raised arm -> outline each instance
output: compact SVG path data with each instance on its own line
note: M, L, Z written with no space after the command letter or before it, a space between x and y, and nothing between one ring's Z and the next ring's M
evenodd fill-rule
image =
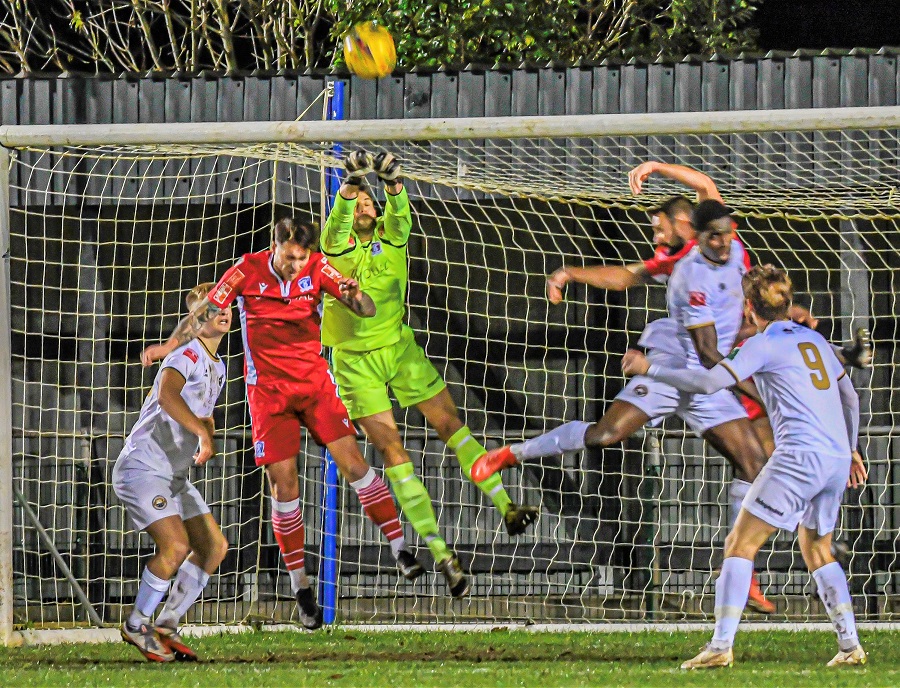
M208 296L199 301L185 317L180 320L165 343L152 345L145 348L141 355L141 362L145 367L150 365L154 362L162 359L174 350L196 338L206 322L213 318L221 312L221 308L210 302Z
M716 185L710 177L692 168L686 166L655 161L648 161L636 167L629 172L629 183L632 193L637 195L642 192L644 183L653 173L671 179L691 188L696 192L698 202L711 199L723 202Z
M586 267L563 266L548 277L547 284L547 294L550 302L556 304L563 300L562 289L569 282L576 282L603 289L614 291L623 291L631 287L649 283L650 276L643 262L625 265L602 265Z
M376 313L376 307L371 297L366 293L360 290L358 283L354 280L345 278L338 281L340 286L341 294L337 297L338 301L347 307L355 314L360 317L373 317Z
M180 372L172 368L165 367L161 374L158 395L159 405L167 414L184 428L198 437L200 446L194 457L196 465L202 465L215 455L213 420L209 418L201 418L195 415L183 398L181 393L186 381Z
M355 208L360 187L363 183L365 174L372 170L372 156L364 150L357 150L349 154L345 161L346 176L334 200L334 204L327 218L320 237L320 246L323 253L330 256L337 256L347 251L352 246L350 242Z

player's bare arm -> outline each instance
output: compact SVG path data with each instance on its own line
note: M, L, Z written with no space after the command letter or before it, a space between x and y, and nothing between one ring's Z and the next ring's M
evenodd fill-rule
M725 357L718 351L718 339L714 323L690 328L689 333L701 364L708 369L714 368ZM752 381L741 381L733 386L734 389L758 403L762 403L759 393Z
M349 278L344 278L338 281L341 291L341 296L338 300L360 317L373 317L376 313L376 307L371 297L367 294L359 289L359 285L357 281Z
M142 364L146 367L161 359L179 347L191 341L197 337L205 324L221 312L220 308L209 302L208 298L204 298L183 318L179 322L166 342L149 346L142 352L141 357Z
M653 161L648 161L636 167L629 172L629 185L633 194L638 195L642 192L644 183L653 173L684 184L696 192L698 201L711 200L723 201L716 185L710 177L690 167Z
M571 266L564 266L550 275L547 281L547 296L551 303L556 304L560 303L563 299L562 289L570 282L576 282L602 289L614 291L624 291L631 287L649 283L650 278L644 263L635 263L626 265L602 265L578 268Z
M200 418L193 413L181 394L186 379L177 371L168 367L162 371L158 393L159 405L167 414L184 428L198 437L200 444L199 449L194 458L196 465L203 465L215 455L213 418Z

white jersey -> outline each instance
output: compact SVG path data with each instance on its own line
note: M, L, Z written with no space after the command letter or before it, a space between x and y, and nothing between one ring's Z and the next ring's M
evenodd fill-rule
M181 395L193 413L200 418L212 416L216 401L224 384L226 371L225 364L219 357L213 358L199 340L196 339L172 352L163 360L150 393L143 404L139 418L128 437L121 456L125 456L137 449L142 450L133 454L142 463L153 463L151 467L166 475L186 474L193 462L193 457L198 447L198 439L166 413L159 404L158 395L162 373L167 367L176 370L186 380Z
M765 331L747 339L739 349L735 349L720 365L726 366L738 381L752 376L772 422L776 446L779 451L791 450L820 453L835 456L849 457L851 450L837 380L844 372L829 343L816 331L789 321L778 321L770 324Z
M679 326L673 318L660 318L646 325L638 341L638 345L650 350L674 355L683 358L685 354L678 336Z
M676 264L667 288L667 303L670 317L678 323L677 337L685 354L687 368L703 368L693 344L689 330L706 325L715 325L718 343L717 348L724 357L732 349L742 323L744 301L742 283L742 277L748 270L749 260L745 249L738 239L732 239L730 257L724 264L718 265L707 260L696 246Z

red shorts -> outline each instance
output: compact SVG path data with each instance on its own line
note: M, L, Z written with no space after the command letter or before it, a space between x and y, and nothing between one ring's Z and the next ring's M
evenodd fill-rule
M765 417L767 414L761 405L753 399L743 395L739 395L741 403L746 411L750 421L754 421L759 418Z
M279 382L248 385L248 401L252 427L255 461L257 466L267 465L289 459L299 454L300 449L301 425L305 426L317 444L324 446L344 437L356 435L356 430L349 418L347 411L326 368L320 375L316 374L303 383Z

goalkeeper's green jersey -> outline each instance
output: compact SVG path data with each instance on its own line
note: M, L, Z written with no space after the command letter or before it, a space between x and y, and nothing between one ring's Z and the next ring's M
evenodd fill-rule
M338 193L321 235L320 246L330 263L345 276L357 280L361 290L367 293L374 301L377 311L375 317L365 318L357 316L331 296L326 295L323 305L322 341L324 345L347 351L364 352L394 344L399 340L404 319L408 278L407 245L412 225L412 220L407 192L403 187L398 195L387 194L387 204L385 214L378 219L372 241L362 243L352 228L356 200L346 200Z

